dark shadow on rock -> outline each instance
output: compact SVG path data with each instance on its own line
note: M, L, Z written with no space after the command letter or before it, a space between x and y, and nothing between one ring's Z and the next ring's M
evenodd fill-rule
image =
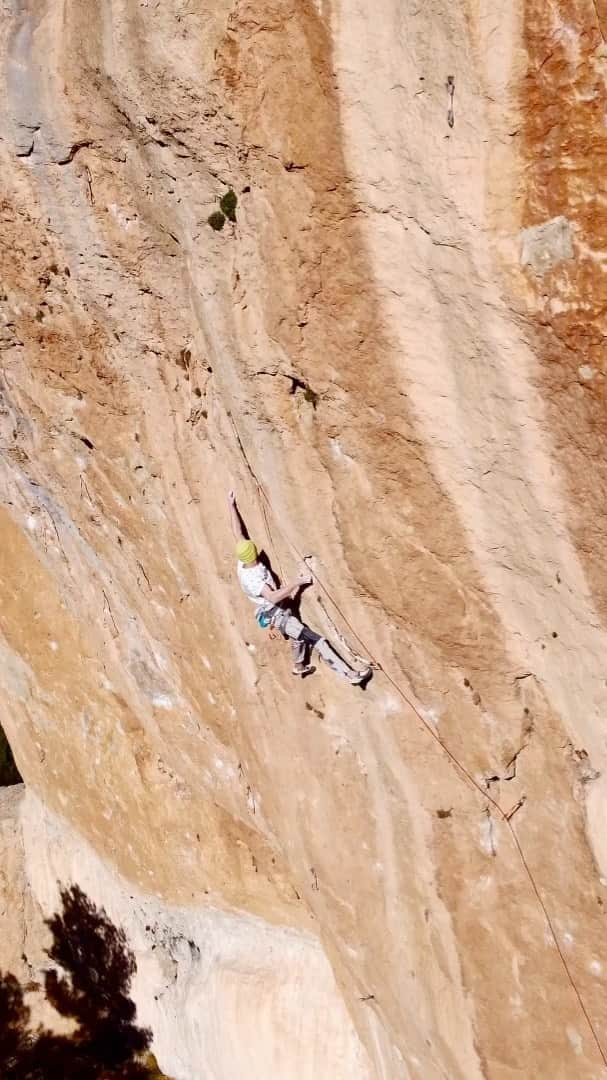
M135 1025L136 1009L129 995L131 981L136 969L134 956L128 947L124 931L115 927L103 909L96 908L77 885L61 892L62 910L47 921L53 940L47 954L56 966L45 972L45 988L47 999L60 1015L74 1022L74 1032L69 1035L57 1035L47 1029L31 1027L31 1012L24 999L23 990L13 975L0 973L0 1076L5 1080L138 1080L160 1075L143 1060L152 1040L151 1032Z
M16 978L11 974L4 975L0 974L0 1061L1 1075L6 1076L11 1075L5 1070L13 1063L24 1060L28 1052L32 1035L30 1027L30 1010L24 1001L23 992Z
M0 725L0 786L12 786L22 783L22 779L15 763L11 748L3 728Z

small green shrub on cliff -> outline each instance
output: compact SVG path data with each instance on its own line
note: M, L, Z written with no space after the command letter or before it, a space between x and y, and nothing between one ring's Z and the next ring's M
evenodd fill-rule
M305 387L304 394L304 399L313 405L314 410L316 410L318 403L319 395L308 386Z
M214 231L221 231L224 227L226 218L221 211L215 211L208 216L208 223Z
M219 202L220 208L209 215L207 220L209 224L214 231L221 231L224 227L226 220L236 223L236 209L238 202L237 197L233 189L229 189L221 198Z
M154 1054L150 1053L144 1059L143 1063L149 1072L149 1080L171 1080L160 1069Z
M238 201L237 197L233 189L229 189L222 197L220 201L220 206L221 210L227 219L235 223L236 221L236 209Z

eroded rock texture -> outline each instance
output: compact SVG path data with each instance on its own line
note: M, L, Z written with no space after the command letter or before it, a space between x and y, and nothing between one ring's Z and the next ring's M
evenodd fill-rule
M194 944L227 957L233 919L238 946L224 966L249 967L264 1023L247 1014L250 1077L595 1078L607 1076L604 917L607 846L605 838L604 306L605 17L598 0L450 5L274 0L105 0L2 0L0 347L2 351L1 716L32 799L24 824L31 890L44 909L52 903L52 875L86 876L93 895L141 938L140 904L154 904L157 921L192 920ZM261 633L235 583L225 491L234 485L252 531L284 576L309 554L318 582L303 603L307 620L381 666L364 695L325 672L294 685L287 651ZM156 1010L141 987L144 1020L156 1025L159 1062L174 1077L242 1077L241 1049L234 1044L244 983L226 978L223 997L213 980L193 983ZM215 233L206 220L228 188L238 195L237 222ZM308 956L316 992L294 990ZM280 965L285 978L287 1040L280 1025ZM215 991L226 1006L197 1025Z

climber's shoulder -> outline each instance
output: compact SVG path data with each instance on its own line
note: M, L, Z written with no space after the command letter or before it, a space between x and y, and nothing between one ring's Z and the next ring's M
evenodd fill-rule
M248 566L238 561L237 568L238 579L243 590L249 597L255 599L261 596L262 591L266 585L272 587L276 586L271 572L263 563L259 562L252 566Z

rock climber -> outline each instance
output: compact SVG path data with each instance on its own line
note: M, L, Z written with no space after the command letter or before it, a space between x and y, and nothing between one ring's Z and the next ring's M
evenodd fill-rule
M248 538L238 509L234 492L230 491L228 496L233 534L236 541L237 571L239 582L245 594L256 606L256 619L261 627L275 627L285 639L291 639L294 675L304 677L315 670L307 661L308 649L315 650L324 662L335 672L354 685L363 685L371 678L372 670L370 666L355 670L343 661L327 640L301 622L293 613L292 606L301 590L312 583L312 578L308 571L302 571L296 580L279 588L269 569L260 561L256 545Z

